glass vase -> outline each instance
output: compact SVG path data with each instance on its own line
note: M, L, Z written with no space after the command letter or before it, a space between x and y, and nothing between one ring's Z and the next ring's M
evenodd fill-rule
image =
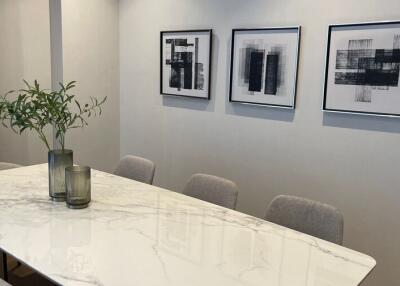
M65 169L66 187L66 202L68 207L74 209L80 209L85 208L89 205L91 198L91 168L82 166L72 166Z
M60 202L65 201L65 193L66 195L65 186L65 169L68 167L73 166L73 151L65 149L63 150L52 150L48 152L48 159L49 181L49 194L50 198L54 201Z

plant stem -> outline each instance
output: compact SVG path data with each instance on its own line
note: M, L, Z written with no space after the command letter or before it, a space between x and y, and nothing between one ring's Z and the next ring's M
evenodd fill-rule
M50 151L50 147L47 140L46 135L45 137L44 133L37 129L35 129L39 135L39 137L45 144L49 151Z
M61 133L60 132L59 141L59 142L61 146L62 152L64 152L65 148L65 134Z

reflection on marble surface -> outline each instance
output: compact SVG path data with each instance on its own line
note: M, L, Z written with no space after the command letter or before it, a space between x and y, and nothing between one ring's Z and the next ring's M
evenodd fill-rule
M368 256L304 234L287 229L244 214L223 208L166 190L97 171L92 173L92 202L89 208L81 210L66 209L65 203L54 203L48 199L47 165L37 165L0 172L0 247L59 284L70 285L224 285L315 286L354 286L359 284L375 265L375 260Z

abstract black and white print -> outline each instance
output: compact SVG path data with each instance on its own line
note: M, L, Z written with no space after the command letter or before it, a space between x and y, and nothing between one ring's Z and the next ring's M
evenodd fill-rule
M328 50L331 58L327 63L326 84L325 88L324 109L329 110L392 115L400 113L400 91L399 87L400 67L400 24L378 23L376 24L369 24L330 26L330 46Z
M294 100L295 94L298 50L300 30L297 28L270 29L242 29L233 31L232 57L231 68L231 81L230 100L234 102L250 103L283 107L294 108Z
M161 93L163 94L187 96L205 98L209 98L210 57L211 47L211 30L201 31L195 31L161 32L161 51L162 55L161 62Z
M241 47L239 52L240 56L239 71L239 84L244 87L250 94L254 94L254 92L261 92L265 94L277 96L278 94L278 86L280 89L282 82L282 72L285 68L285 59L284 46L272 46L268 47L268 45L258 44L253 41L244 41L244 47Z

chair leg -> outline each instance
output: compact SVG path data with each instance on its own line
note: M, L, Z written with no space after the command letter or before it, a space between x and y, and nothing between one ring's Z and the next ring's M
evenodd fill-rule
M7 256L5 252L3 250L2 254L3 262L3 275L4 275L3 279L7 282L8 282L8 273Z

